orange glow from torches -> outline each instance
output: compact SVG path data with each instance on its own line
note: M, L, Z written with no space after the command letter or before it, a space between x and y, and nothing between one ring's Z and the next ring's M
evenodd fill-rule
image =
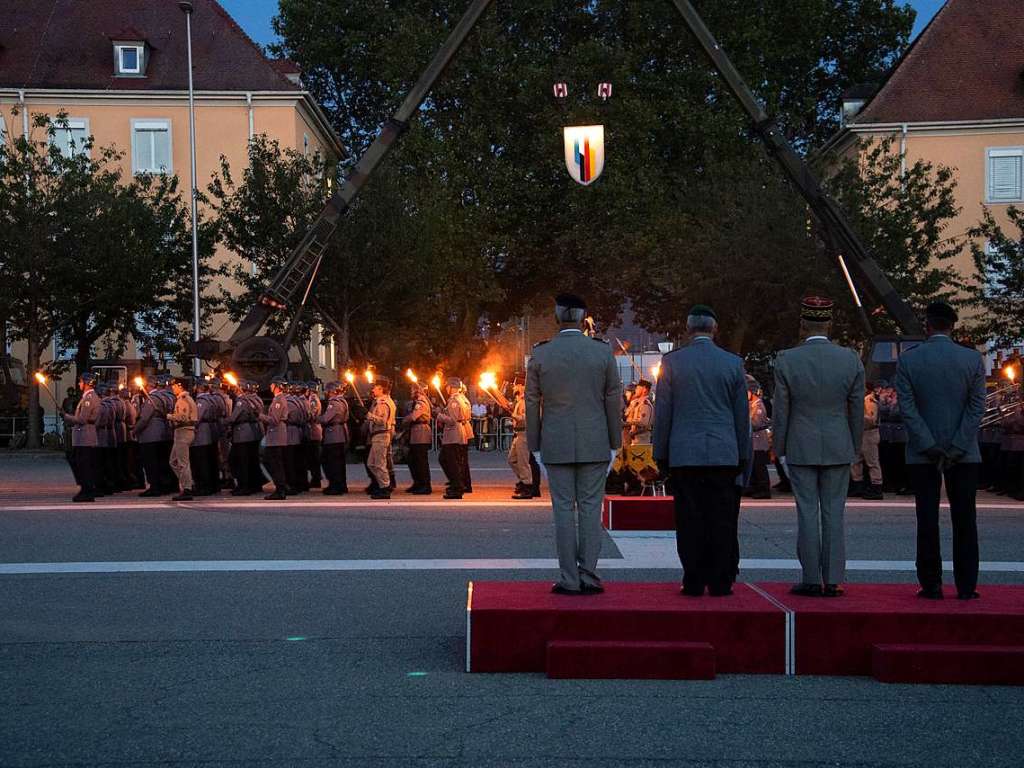
M368 366L364 374L366 379L371 385L374 383L375 377L373 371Z
M145 387L145 381L142 376L137 376L133 378L133 382L137 388L141 390Z
M353 372L350 370L344 373L344 377L346 381L350 384L354 384L355 376Z
M661 370L661 362L652 367L651 372L656 382L660 376Z
M230 372L224 373L224 379L232 386L238 387L238 380L236 376Z
M1004 368L1004 374L1012 383L1016 377L1016 369L1011 365L1009 365Z
M431 381L432 385L440 392L441 388L441 379L440 375L435 375Z
M413 383L418 383L418 378L414 372L410 367L405 373L406 377Z
M480 375L479 386L486 391L496 388L497 382L495 373L491 372L485 372Z
M35 372L34 376L37 382L42 385L46 385L47 379L45 375L40 372Z

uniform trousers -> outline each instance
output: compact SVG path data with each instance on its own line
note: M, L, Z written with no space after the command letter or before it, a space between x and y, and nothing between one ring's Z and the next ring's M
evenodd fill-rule
M461 468L463 492L472 492L472 480L470 471L469 456L469 444L459 445L459 451L458 455Z
M72 448L72 458L75 468L74 472L81 489L82 496L94 497L97 492L98 467L97 460L98 448L77 446Z
M532 483L532 474L530 466L530 454L525 431L516 431L508 453L507 460L515 475L519 485L529 487Z
M683 588L687 594L702 595L706 587L711 594L726 594L730 591L735 575L737 513L736 500L736 478L739 470L734 466L690 466L670 468L670 474L675 513L677 550L683 570Z
M866 466L871 485L882 486L883 479L879 456L879 448L880 444L879 431L875 429L866 429L863 434L861 449L857 459L852 466L851 474L853 482L860 483L864 480L864 470Z
M751 478L750 476L749 487L753 492L770 493L771 488L770 479L768 472L769 454L768 450L753 450Z
M812 585L832 584L839 585L844 581L846 560L845 545L844 516L850 477L850 465L799 465L787 464L798 513L798 533L797 552L802 568L802 583Z
M345 459L347 445L343 443L330 443L322 446L321 453L321 459L324 476L328 482L327 491L336 492L347 492L347 469Z
M309 477L309 485L314 488L320 488L322 478L321 471L321 452L322 448L320 440L309 440L304 443L304 452L306 467Z
M288 446L267 446L265 449L265 460L267 468L275 487L275 492L283 494L288 490L287 459Z
M157 443L159 447L159 457L162 481L162 487L163 491L169 493L177 490L179 483L176 475L170 465L170 459L173 448L173 438Z
M532 453L530 453L529 460L532 479L531 488L533 495L539 497L540 493L541 473L539 465L534 457Z
M602 542L601 511L608 464L603 462L594 463L546 464L555 527L557 552L560 572L558 585L569 590L579 590L581 585L600 586L601 581L596 571Z
M151 442L149 443L141 443L139 446L144 473L150 489L155 493L165 493L170 490L166 484L166 463L163 463L163 443Z
M431 489L432 485L431 480L428 454L430 445L423 442L423 444L410 444L408 456L408 464L412 480L412 487L418 489Z
M389 489L391 484L391 475L389 458L391 443L391 436L385 432L371 437L369 454L367 460L367 469L373 481L382 489Z
M964 463L955 465L941 473L935 464L908 464L908 470L914 491L917 520L917 554L916 565L919 584L926 589L938 588L942 582L942 563L940 547L939 510L941 482L945 479L947 496L949 500L952 528L954 579L958 594L970 594L977 586L979 563L979 550L976 517L976 494L981 465Z
M285 450L285 470L288 486L295 494L308 489L308 477L305 470L305 463L302 454L302 443L290 443Z
M245 442L232 442L229 454L230 471L237 485L237 490L244 492L250 492L262 486L262 476L257 477L253 472L254 465L258 470L258 451L259 443L255 441L247 441ZM254 463L254 454L256 458Z
M450 444L442 444L440 452L440 463L448 482L449 489L452 494L462 494L464 490L464 479L461 455L466 446L455 443Z
M219 489L219 479L218 464L215 444L210 444L197 446L193 444L190 450L190 458L191 470L194 483L193 488L197 494L211 494Z
M194 436L194 428L183 427L175 430L169 462L170 468L174 473L181 490L194 490L190 459L190 449Z

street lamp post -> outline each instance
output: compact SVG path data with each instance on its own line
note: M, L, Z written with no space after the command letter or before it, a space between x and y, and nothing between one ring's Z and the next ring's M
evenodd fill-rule
M186 16L189 107L191 181L192 264L193 278L193 341L198 343L200 339L200 292L198 258L198 229L197 218L198 196L197 187L195 122L191 32L191 16L194 10L193 3L186 0L182 0L178 6ZM201 373L201 361L197 355L193 359L193 375L198 377Z

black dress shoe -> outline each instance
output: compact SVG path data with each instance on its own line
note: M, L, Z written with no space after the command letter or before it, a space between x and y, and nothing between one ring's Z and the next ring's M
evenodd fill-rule
M572 590L564 587L556 583L551 587L551 592L555 594L571 596L580 596L585 593L581 590Z
M161 492L153 489L149 489L137 495L141 498L150 498L162 496Z
M412 492L412 495L432 495L432 488L427 487L425 488L421 488L416 490Z
M72 501L76 503L95 502L95 497L87 494L79 493L72 497Z
M264 497L266 501L267 500L286 500L286 495L278 491L274 491L274 492Z
M446 491L443 496L444 499L462 499L463 495L460 493L455 493L450 491Z
M193 493L191 489L184 489L180 494L176 495L171 498L172 501L189 501L193 500Z
M375 500L386 500L391 498L391 494L390 490L384 489L379 490L370 494L370 499Z
M824 586L823 595L825 597L840 597L845 594L845 590L841 585L829 584Z
M580 591L584 594L600 594L605 591L604 587L600 585L582 583Z
M803 583L792 586L789 593L800 596L817 597L823 596L823 590L821 585L815 584L806 584Z
M680 589L680 594L689 597L702 597L704 594L704 587L698 587L682 585Z
M933 587L922 588L918 591L917 596L924 599L937 600L943 599L943 594L941 586Z
M322 491L322 495L343 495L348 492L344 489L328 487Z
M517 490L511 497L512 499L519 500L528 500L533 498L533 494L528 490Z
M972 591L970 592L966 592L958 593L957 598L960 600L965 600L980 599L980 594L976 591Z

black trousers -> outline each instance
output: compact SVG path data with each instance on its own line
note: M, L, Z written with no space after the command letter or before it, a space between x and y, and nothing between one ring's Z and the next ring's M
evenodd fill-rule
M531 451L529 460L530 464L532 481L531 485L533 493L536 495L540 494L541 473L539 466Z
M456 444L441 445L440 456L440 463L448 482L451 493L456 494L464 493L464 477L462 454L466 446Z
M166 477L167 458L163 456L162 443L139 443L139 447L144 474L151 491L163 493L167 492Z
M469 445L459 445L459 458L462 475L462 486L464 491L472 491L472 480L470 472L469 455Z
M259 444L256 440L238 443L233 441L229 455L229 462L232 475L235 480L237 490L244 492L251 492L262 488L263 480L262 471L259 466Z
M429 444L410 444L408 454L408 464L412 480L412 487L419 489L430 489L432 485L430 473L428 452L429 448Z
M162 471L161 478L162 491L166 493L176 493L179 489L179 484L176 476L170 466L170 457L173 445L173 440L166 440L155 444L158 446L160 467Z
M267 469L275 486L275 491L282 494L286 492L288 488L287 459L288 446L276 446L272 447L268 446L265 450L265 460Z
M215 488L219 488L219 467L216 461L216 445L193 446L189 450L191 470L193 477L193 492L200 495L213 493Z
M956 464L942 474L934 464L910 464L908 470L915 494L917 521L917 574L920 585L926 589L938 587L942 584L942 563L940 545L939 510L941 482L945 479L947 496L949 500L952 527L954 578L958 594L974 592L977 584L979 564L979 550L976 520L976 495L980 469L980 464Z
M348 492L347 481L347 468L345 460L347 445L344 443L323 444L320 455L324 475L328 482L327 490Z
M321 470L321 453L322 447L320 441L309 440L303 444L306 467L308 472L309 484L311 487L320 488L322 477Z
M292 491L296 493L308 490L308 476L305 470L305 463L302 454L302 445L301 444L289 444L285 450L285 470L288 486Z
M737 547L737 531L736 478L739 468L732 466L675 467L670 470L675 506L677 549L684 573L683 586L687 593L702 594L706 586L711 594L722 594L729 591L735 578Z
M981 475L979 481L979 489L985 489L990 488L997 485L1000 454L1000 443L996 442L981 442L980 449L982 460Z
M883 491L896 492L907 488L910 484L905 458L906 452L906 443L901 442L881 441L879 447L879 461L881 466L883 478Z
M752 469L749 488L755 492L770 492L770 480L768 472L769 456L767 450L757 450L753 452Z
M72 452L72 458L75 468L75 473L83 496L92 497L97 494L99 475L99 449L92 447L73 447Z

